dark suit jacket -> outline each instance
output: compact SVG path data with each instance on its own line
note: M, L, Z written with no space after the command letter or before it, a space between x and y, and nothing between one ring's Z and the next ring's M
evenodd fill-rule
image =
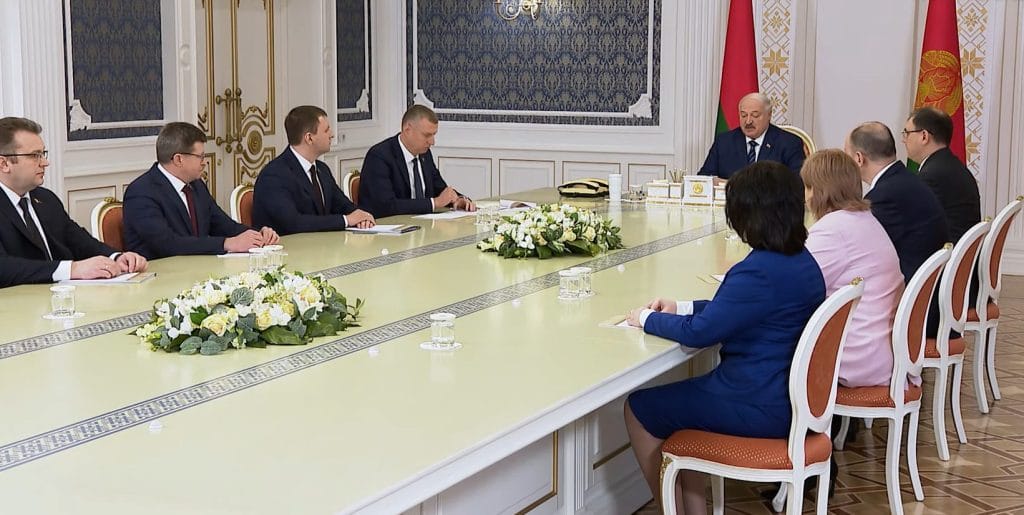
M748 147L746 138L741 129L737 128L717 135L699 174L703 175L712 175L727 179L734 173L747 165L747 157ZM795 135L770 124L757 157L757 161L777 161L787 166L795 172L799 172L805 158L803 141Z
M306 232L337 231L344 230L346 225L343 217L358 208L347 198L339 187L326 163L318 160L315 164L324 199L325 213L320 215L313 196L313 185L290 148L286 148L281 154L265 166L255 182L253 210L253 224L257 227L270 226L281 235Z
M755 250L729 270L712 301L695 301L692 315L651 313L643 324L645 332L673 340L688 347L701 348L721 343L721 363L708 374L685 381L711 396L755 405L784 419L791 418L788 384L788 375L796 345L808 320L825 297L826 289L821 271L810 252L805 249L793 256L764 250Z
M925 160L918 174L922 181L931 188L943 209L949 230L950 241L955 242L971 227L981 221L980 196L977 181L963 163L946 147L935 152Z
M865 198L870 201L873 215L877 218L888 234L897 252L905 281L909 281L922 263L933 253L949 241L945 218L938 200L929 188L916 176L907 170L902 162L896 161L880 178Z
M37 187L29 193L30 200L47 239L53 260L47 259L45 249L37 245L29 238L25 224L17 210L6 197L0 198L0 287L32 283L52 283L52 275L61 261L86 259L97 256L110 256L117 251L92 237L86 230L70 219L61 201L52 191L42 187Z
M139 253L148 259L154 259L177 255L214 254L224 253L224 240L244 232L248 227L235 222L218 206L202 180L191 181L199 235L194 237L188 211L179 194L154 163L149 170L134 180L125 191L124 204L124 239L126 249Z
M420 165L424 183L425 199L412 199L412 186L409 180L408 168L396 135L381 142L370 148L364 160L360 175L359 198L360 207L378 218L401 214L420 214L433 212L432 198L438 196L447 186L434 162L432 154L429 150L420 156Z

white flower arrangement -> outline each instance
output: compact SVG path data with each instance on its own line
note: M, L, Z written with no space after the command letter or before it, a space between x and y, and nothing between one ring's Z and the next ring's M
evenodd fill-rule
M477 243L479 250L495 252L506 258L536 257L543 259L558 255L579 254L594 255L623 247L618 227L609 220L598 216L592 211L565 204L548 204L503 216L495 228L494 236Z
M233 276L200 282L172 299L161 299L154 304L151 321L135 329L133 333L154 350L192 354L212 355L231 348L255 347L264 348L267 344L290 345L306 344L314 337L334 334L355 325L363 301L358 298L353 306L320 275L310 276L279 269L265 273L246 272Z

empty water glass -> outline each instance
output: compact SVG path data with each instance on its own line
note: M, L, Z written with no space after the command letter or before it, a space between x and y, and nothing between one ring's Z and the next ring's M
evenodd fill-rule
M270 257L264 248L253 248L249 250L249 271L259 273L266 271Z
M429 316L431 327L431 342L436 349L448 349L454 346L455 342L455 333L454 326L455 314L449 313L434 313Z
M71 285L55 285L50 288L51 292L51 312L50 316L53 318L70 318L74 316L76 307L74 294L75 290L75 286Z
M594 293L592 289L592 268L588 267L575 267L570 270L575 270L578 276L579 282L579 297L588 297L593 295Z
M284 258L286 255L283 251L283 245L266 245L262 247L263 251L266 256L266 268L270 270L276 270L284 265Z

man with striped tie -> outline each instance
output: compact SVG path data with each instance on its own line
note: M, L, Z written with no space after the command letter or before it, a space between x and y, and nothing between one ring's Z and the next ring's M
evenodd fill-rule
M771 124L772 106L770 99L761 93L755 92L746 95L739 101L739 111L740 125L733 130L721 133L716 137L705 161L699 172L700 175L711 175L721 179L727 179L735 172L753 162L770 160L780 162L798 174L805 157L803 142L797 136Z

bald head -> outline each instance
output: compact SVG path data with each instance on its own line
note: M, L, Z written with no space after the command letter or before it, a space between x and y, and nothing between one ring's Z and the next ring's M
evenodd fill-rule
M850 132L847 142L846 149L848 154L860 153L866 160L876 163L887 164L896 159L896 149L895 142L892 132L885 124L875 121L863 123Z
M740 128L746 137L752 139L757 139L766 131L770 123L772 110L771 101L767 96L758 92L754 92L746 95L741 99L738 106L739 108Z

